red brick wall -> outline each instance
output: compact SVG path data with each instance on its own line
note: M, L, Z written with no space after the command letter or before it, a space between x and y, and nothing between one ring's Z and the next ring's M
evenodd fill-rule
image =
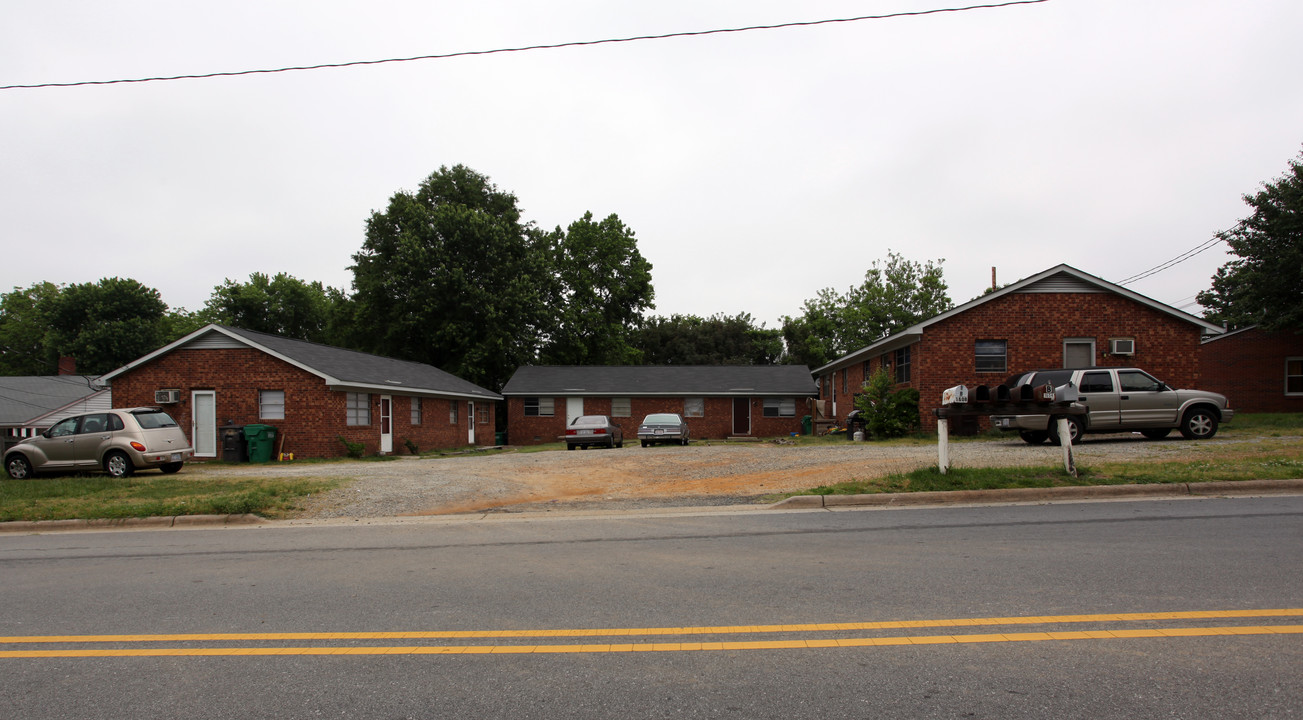
M733 436L733 397L704 397L704 415L700 417L686 417L683 398L658 398L631 397L631 415L611 419L622 428L628 441L634 441L638 425L646 415L654 413L676 413L686 418L692 439L720 439ZM554 397L554 417L524 417L524 398L510 396L507 400L508 426L508 442L514 445L527 445L557 442L563 439L566 419L566 397ZM808 414L806 398L796 398L795 416L778 418L763 416L763 397L750 398L751 412L750 432L744 435L750 437L771 437L787 435L801 430L801 415ZM584 414L597 415L611 415L612 399L608 397L586 397L584 401Z
M347 454L339 436L363 444L367 455L379 453L380 433L380 393L371 393L371 425L346 426L346 392L328 390L321 378L254 349L180 349L112 379L113 407L154 406L154 390L181 388L181 402L165 406L189 437L192 431L192 390L215 391L217 425L263 423L277 427L277 446L298 457L333 457ZM411 397L391 393L393 452L406 455L405 439L411 439L420 450L468 445L467 400L423 397L421 424L411 424ZM259 390L281 390L285 392L285 419L263 420L259 418ZM476 445L492 445L494 440L494 403L486 402L489 413L486 425L476 421ZM458 402L458 424L450 424L449 403Z
M1257 328L1252 328L1225 338L1205 343L1200 347L1201 365L1201 388L1226 395L1232 408L1240 412L1303 412L1303 395L1285 395L1285 370L1286 358L1303 358L1303 335L1290 332L1268 333Z
M1200 388L1199 355L1201 328L1112 293L1022 293L992 300L926 328L920 341L911 346L911 381L899 387L914 387L920 391L920 415L923 429L935 428L933 409L939 407L942 391L953 386L999 385L1016 371L1062 367L1064 339L1094 338L1097 366L1138 366L1175 387ZM864 378L864 358L831 374L839 420L853 410L853 395L859 392ZM978 374L975 367L975 349L977 340L1006 340L1007 371ZM1136 353L1131 356L1108 356L1109 339L1119 337L1135 338ZM871 373L880 367L880 357L871 359ZM844 373L849 373L846 392L842 392ZM825 378L822 398L830 400Z

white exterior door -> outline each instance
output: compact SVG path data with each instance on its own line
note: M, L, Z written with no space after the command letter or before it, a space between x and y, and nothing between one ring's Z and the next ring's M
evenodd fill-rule
M216 414L215 391L192 391L192 421L191 436L195 457L216 457L218 448L216 427Z
M383 454L391 453L393 449L392 418L392 397L387 395L381 395L380 400L380 452Z
M566 399L566 425L568 426L577 418L583 415L583 397L570 397Z
M472 445L476 444L475 425L476 420L475 411L475 405L474 401L468 401L467 417L468 437L468 443Z

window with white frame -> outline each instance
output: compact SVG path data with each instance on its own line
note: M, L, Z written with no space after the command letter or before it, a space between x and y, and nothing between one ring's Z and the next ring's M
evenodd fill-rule
M458 424L459 404L459 400L449 400L449 422L452 426Z
M685 398L684 403L684 413L685 417L704 417L704 398Z
M614 417L629 417L632 415L631 408L631 398L612 398L612 404L611 415Z
M554 416L554 398L548 397L526 397L523 402L524 406L524 415L527 417L550 417Z
M975 346L975 368L977 373L1007 373L1007 340L977 340Z
M414 426L422 425L422 398L414 397L410 399L411 406L410 423Z
M259 418L267 420L279 420L284 419L285 403L285 395L284 391L278 390L263 390L259 392Z
M478 424L483 425L489 424L490 420L490 405L486 402L482 402L476 404L476 413L478 416Z
M371 408L370 393L356 393L348 392L346 396L346 426L365 426L371 424Z
M794 417L796 410L796 403L795 398L787 397L766 397L764 400L763 417Z
M1303 395L1303 357L1286 358L1286 395Z
M910 382L911 376L910 372L911 366L911 345L895 350L894 354L895 358L895 383L905 383Z

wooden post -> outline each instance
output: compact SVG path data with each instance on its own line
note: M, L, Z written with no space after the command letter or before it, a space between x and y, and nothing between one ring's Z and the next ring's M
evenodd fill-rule
M948 447L948 419L944 417L938 419L938 451L939 455L938 464L939 470L941 474L946 474L949 466Z
M1077 477L1077 472L1072 451L1072 442L1069 425L1069 418L1061 416L1057 418L1057 432L1063 452L1065 472L1073 477Z

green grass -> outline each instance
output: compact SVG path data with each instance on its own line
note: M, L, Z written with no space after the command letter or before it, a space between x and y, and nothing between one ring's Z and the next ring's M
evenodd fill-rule
M202 474L182 472L175 475L143 473L124 479L84 475L41 477L25 480L0 479L0 521L96 518L127 518L180 515L253 513L266 517L274 517L293 509L298 498L337 487L338 482L320 479L276 480L253 478L206 478Z

